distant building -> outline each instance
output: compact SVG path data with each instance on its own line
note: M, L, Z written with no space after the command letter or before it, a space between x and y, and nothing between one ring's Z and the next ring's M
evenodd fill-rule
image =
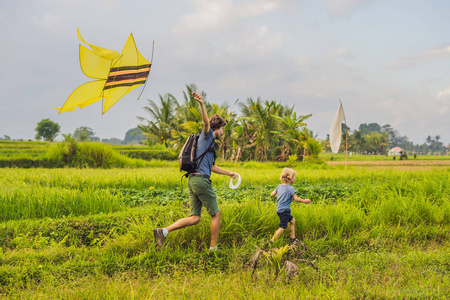
M388 153L390 156L395 155L399 155L403 154L400 152L405 152L403 151L405 150L400 147L395 147L391 149L390 149Z

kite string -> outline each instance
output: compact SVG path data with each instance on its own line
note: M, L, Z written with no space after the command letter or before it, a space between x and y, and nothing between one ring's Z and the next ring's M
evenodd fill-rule
M149 76L151 71L153 58L154 50L154 46L155 42L153 40L152 47L152 52L151 56L150 67L149 74L148 74L146 79L144 83L140 93L137 99L138 100L139 100L143 92L143 91L145 88L148 81Z

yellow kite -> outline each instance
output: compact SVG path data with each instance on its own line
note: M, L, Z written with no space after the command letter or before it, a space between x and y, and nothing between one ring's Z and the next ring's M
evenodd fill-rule
M77 27L79 40L90 46L91 50L80 44L79 49L79 54L81 69L86 76L97 79L97 80L85 83L73 91L62 107L56 108L60 113L65 112L73 112L77 106L81 109L98 101L104 99L102 113L103 114L125 95L140 85L145 84L149 74L152 63L148 61L139 53L131 33L121 53L87 43L81 36Z

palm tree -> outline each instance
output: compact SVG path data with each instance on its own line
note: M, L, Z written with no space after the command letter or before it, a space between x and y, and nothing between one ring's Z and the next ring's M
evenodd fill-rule
M434 139L435 139L436 144L438 144L441 137L439 136L441 135L436 135Z
M361 131L362 130L354 130L352 135L354 139L355 147L355 151L359 152L361 153L365 142L364 137L364 136Z
M140 124L137 127L142 130L143 134L147 137L147 140L155 140L167 147L169 147L172 136L171 131L176 127L176 119L174 113L179 106L178 102L174 96L170 94L167 94L163 96L159 95L160 101L160 107L152 100L148 99L149 105L144 107L144 109L150 116L150 120L142 117L137 117L139 121L146 121L148 125Z
M249 124L245 117L241 117L234 120L235 124L229 124L230 128L232 128L231 135L232 144L231 153L230 159L235 162L243 158L245 159L249 158L250 159L254 158L254 154L251 150L254 146L256 138L256 133L249 128Z
M290 153L286 153L282 151L285 156L289 154L298 154L304 143L308 138L308 134L300 129L308 124L302 122L313 115L312 114L305 116L299 115L298 118L296 112L288 114L284 117L273 115L273 117L281 123L283 132L275 131L271 132L281 137L284 141L284 148L288 147ZM283 160L287 159L287 157L282 157Z
M277 104L273 101L272 102L266 101L263 103L259 97L255 102L252 98L247 98L247 104L241 104L241 107L243 115L242 119L247 122L248 128L250 131L248 136L254 136L253 146L255 146L255 158L263 161L267 160L267 156L273 135L272 132L277 131L278 123L272 116L278 113L282 106Z
M308 155L307 159L311 160L315 160L318 159L319 155L322 151L322 146L320 142L313 138L308 138L308 140L306 142L306 148L308 151Z
M192 93L196 92L202 96L206 101L206 93L203 91L198 91L195 83L190 85L186 85L186 91L183 91L184 103L178 106L175 113L176 117L176 126L171 130L172 140L172 145L178 149L180 149L184 144L188 136L191 134L197 133L201 131L203 124L200 109L198 102L194 99ZM208 110L208 105L206 102L205 106Z
M259 98L255 100L248 98L245 104L239 103L241 110L241 117L231 111L228 105L217 105L205 101L205 107L209 115L217 114L223 117L227 123L221 143L221 156L223 160L230 159L234 161L245 159L253 159L265 161L280 148L285 150L284 154L299 154L307 148L306 143L313 137L313 133L307 129L304 121L312 115L305 116L299 115L293 111L294 107L283 106L275 101L264 101ZM169 147L181 148L189 135L200 132L203 124L198 102L192 97L192 92L198 92L206 101L206 92L197 90L196 84L186 85L187 90L183 91L184 103L180 104L173 95L167 94L163 96L159 95L159 102L148 100L150 104L143 109L149 114L149 118L136 117L145 123L137 126L147 138L147 140L157 142ZM314 145L309 147L313 156L318 148Z
M91 141L95 134L92 128L84 126L85 127L80 127L75 130L73 136L74 140L82 142Z
M190 85L186 85L186 91L183 91L184 102L183 105L179 106L177 110L177 117L179 124L187 123L191 121L199 123L202 125L202 120L199 103L195 100L192 94L194 91L202 96L205 101L206 99L206 93L203 91L198 91L197 87L194 83ZM205 102L206 103L205 108L209 105Z
M226 104L220 105L207 103L207 108L206 106L207 111L210 116L216 114L222 117L227 123L224 128L224 134L220 143L220 148L221 156L223 160L228 159L226 158L232 154L230 153L233 148L233 138L235 131L234 127L238 125L236 117L236 113L229 110L229 106Z
M386 150L386 148L388 145L388 136L387 132L380 132L382 133L374 132L370 132L364 135L366 142L366 151L375 153L379 153L383 154Z

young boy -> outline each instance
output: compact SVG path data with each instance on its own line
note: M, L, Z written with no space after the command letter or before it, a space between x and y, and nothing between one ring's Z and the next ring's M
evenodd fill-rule
M269 243L273 243L280 235L282 235L289 223L290 244L295 244L300 242L295 235L295 220L291 213L290 207L292 200L297 202L301 202L307 204L312 201L308 199L302 199L297 196L295 188L290 185L295 181L296 172L292 169L288 168L284 168L282 172L280 177L282 184L277 187L271 194L271 197L277 195L277 207L276 212L280 219L279 228L269 242Z
M204 157L199 162L196 170L189 175L188 182L190 205L190 217L179 219L174 223L164 228L156 228L153 230L156 248L161 249L167 236L171 231L178 230L190 226L197 225L200 220L201 212L203 205L211 216L211 222L210 227L211 235L210 250L215 252L220 229L220 212L217 201L216 195L212 187L212 183L210 179L211 172L236 178L238 174L222 169L214 164L214 152L208 150ZM226 123L220 116L214 115L210 118L208 118L202 96L194 92L193 97L200 105L201 112L203 123L203 129L199 138L196 153L196 158L207 150L213 139L219 139L224 133L223 129Z

